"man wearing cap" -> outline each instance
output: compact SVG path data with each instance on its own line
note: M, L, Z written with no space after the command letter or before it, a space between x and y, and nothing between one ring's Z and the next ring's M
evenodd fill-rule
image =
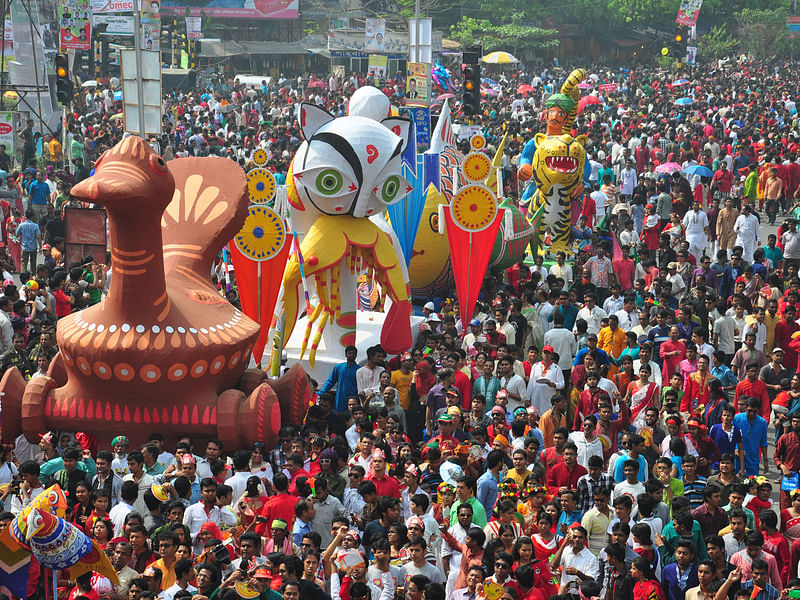
M270 526L268 530L271 536L264 542L263 551L264 556L268 556L271 552L280 552L287 555L299 553L299 548L293 542L288 530L288 524L286 520L276 518L271 521Z
M480 319L474 318L469 323L470 330L464 337L462 343L462 347L468 355L470 357L474 356L475 353L476 355L475 344L476 339L481 335L482 325Z
M439 433L428 441L427 447L433 444L438 444L440 448L445 441L452 443L455 448L460 442L454 435L456 425L453 417L448 410L444 410L437 418L437 422L439 429Z
M759 372L759 379L765 383L770 403L773 403L776 397L782 390L780 383L784 379L791 380L793 373L786 369L782 364L784 356L784 350L780 347L775 346L772 350L771 355L771 362L763 366Z
M431 436L434 432L434 419L438 411L439 411L447 406L446 395L446 391L455 383L455 374L453 369L445 367L439 370L437 374L438 382L429 391L426 400L426 425L428 436Z

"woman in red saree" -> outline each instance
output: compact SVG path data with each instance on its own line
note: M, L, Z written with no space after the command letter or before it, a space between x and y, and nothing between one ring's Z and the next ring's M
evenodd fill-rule
M642 364L639 371L639 379L631 382L627 388L625 399L630 408L630 420L637 430L645 426L645 414L648 408L652 407L661 408L654 405L658 396L658 392L659 386L655 383L650 381L652 370L649 364Z

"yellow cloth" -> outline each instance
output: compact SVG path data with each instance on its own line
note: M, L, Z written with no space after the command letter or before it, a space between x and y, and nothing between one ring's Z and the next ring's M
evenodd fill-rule
M598 348L605 351L611 357L617 360L625 347L625 342L626 336L624 331L618 327L613 332L610 327L603 327L598 334ZM611 378L615 374L619 372L619 368L611 363L607 377Z
M409 372L407 375L402 373L402 371L398 369L391 373L391 385L397 390L400 404L403 410L408 410L410 406L410 396L409 392L413 376L413 372Z

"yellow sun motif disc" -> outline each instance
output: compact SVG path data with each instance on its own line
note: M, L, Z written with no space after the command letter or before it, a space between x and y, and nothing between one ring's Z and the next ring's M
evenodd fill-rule
M486 138L481 134L474 134L470 139L470 145L473 151L479 151L486 147Z
M237 593L239 597L247 600L259 597L259 591L253 586L249 583L240 581L235 583L234 588Z
M267 164L268 160L268 155L266 151L261 148L257 148L253 154L252 159L255 165L259 167L262 167Z
M462 164L463 175L468 181L476 183L485 181L491 172L491 162L488 156L478 153L470 153L465 158Z
M234 238L234 242L237 248L246 256L256 261L264 261L269 260L281 250L287 239L287 230L282 220L277 213L268 207L260 205L251 205L242 230Z
M497 205L495 196L489 189L478 185L469 185L460 189L453 198L451 208L454 221L458 226L467 231L477 232L483 230L492 223L497 213Z
M251 202L257 204L264 204L270 202L274 197L276 190L276 184L274 176L269 170L262 168L251 169L247 174L248 188Z

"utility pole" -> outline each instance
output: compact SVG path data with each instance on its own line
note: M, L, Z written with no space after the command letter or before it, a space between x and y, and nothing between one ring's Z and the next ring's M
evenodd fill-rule
M142 57L141 38L142 34L141 29L141 17L139 0L133 0L134 34L134 46L136 66L137 106L139 119L139 133L142 138L146 139L144 118L145 118L143 91Z

